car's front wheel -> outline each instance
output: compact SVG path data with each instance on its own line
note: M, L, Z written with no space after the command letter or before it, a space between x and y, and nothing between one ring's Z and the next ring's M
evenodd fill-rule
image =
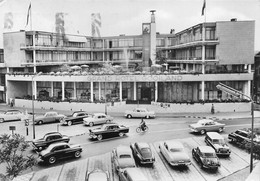
M4 118L0 118L0 123L3 123L4 122Z
M119 134L120 137L123 137L124 135L123 131L122 133L121 131Z
M223 132L223 128L221 128L223 127L219 128L219 130L218 130L220 133Z
M43 124L43 121L41 119L38 123L39 125Z
M56 161L56 157L53 156L49 158L48 161L50 164L54 164Z
M204 135L206 132L203 128L200 132L201 135Z
M89 125L91 127L95 124L92 122L90 122Z
M74 158L79 158L81 156L81 152L80 151L76 151L74 155L76 157Z
M68 126L71 126L72 125L72 121L68 121Z
M97 138L99 141L103 139L102 135L98 135Z
M130 114L128 114L127 117L128 118L130 119L131 117L132 119L132 115Z

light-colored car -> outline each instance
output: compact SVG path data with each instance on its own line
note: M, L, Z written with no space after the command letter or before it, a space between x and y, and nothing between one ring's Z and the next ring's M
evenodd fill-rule
M35 124L39 124L40 125L45 123L49 123L60 122L61 119L65 117L65 115L57 113L58 112L52 111L51 112L47 112L43 115L36 116L34 120Z
M151 118L155 118L155 116L156 116L154 111L150 111L146 108L136 108L132 110L128 110L124 112L126 113L124 114L126 118L148 118L146 119Z
M87 181L109 181L109 175L108 171L104 171L100 169L97 168L95 169L94 170L90 172L88 170L87 175Z
M8 111L1 112L0 115L0 123L10 121L19 121L23 120L28 119L28 116L19 110L6 110Z
M183 144L181 142L174 140L170 140L172 141L165 141L160 143L159 147L160 151L168 163L172 166L186 166L191 164L191 161L187 153L185 152Z
M95 125L109 123L113 121L113 117L110 116L103 113L93 113L95 114L88 116L90 117L83 118L83 121L84 125L89 126L91 127Z
M119 172L119 177L120 181L148 181L148 179L143 173L140 168L134 167L136 168L127 168Z
M128 146L123 145L119 145L119 146L113 149L112 154L112 161L117 172L118 171L119 171L126 168L131 167L136 167L134 158L133 157L131 148Z
M222 132L224 130L225 124L214 121L210 119L202 119L197 122L197 123L189 125L191 132L197 132L201 134L205 134L206 132L210 132L215 131Z
M212 147L215 151L217 155L224 155L229 156L231 152L229 147L222 136L218 133L214 132L208 132L207 134L206 132L205 140L206 144Z

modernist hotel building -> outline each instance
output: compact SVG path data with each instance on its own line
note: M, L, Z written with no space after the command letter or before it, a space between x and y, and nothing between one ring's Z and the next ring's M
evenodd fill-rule
M220 91L216 87L219 81L250 96L252 76L251 67L254 62L254 43L255 21L238 21L234 19L229 21L207 22L192 26L180 32L176 32L172 29L169 34L161 34L156 31L155 15L152 10L151 22L142 24L142 34L130 36L124 35L105 37L92 37L37 31L23 31L4 33L4 62L2 66L6 70L5 79L5 87L0 89L7 103L12 98L23 98L31 95L56 98L63 99L78 100L82 99L92 102L105 98L111 100L125 101L168 102L209 100L222 99L229 99L230 95Z

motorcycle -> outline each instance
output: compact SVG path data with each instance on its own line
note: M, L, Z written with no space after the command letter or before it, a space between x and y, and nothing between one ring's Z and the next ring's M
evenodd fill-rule
M137 127L136 130L137 133L143 132L147 132L149 129L147 125L142 129L141 126Z

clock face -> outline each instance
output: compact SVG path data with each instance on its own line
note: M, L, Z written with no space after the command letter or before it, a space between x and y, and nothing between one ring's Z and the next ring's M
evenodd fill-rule
M150 32L150 25L148 24L143 24L143 34L149 34Z

